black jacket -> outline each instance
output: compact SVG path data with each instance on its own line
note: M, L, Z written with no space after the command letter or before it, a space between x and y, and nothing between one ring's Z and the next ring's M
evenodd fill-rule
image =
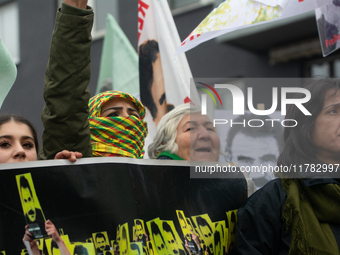
M259 190L249 197L245 205L239 209L237 214L238 220L235 231L235 245L231 254L249 254L253 255L264 254L279 254L277 255L289 254L289 251L291 239L291 232L286 230L285 224L282 218L282 211L287 195L281 184L281 179L275 179L267 184ZM304 184L307 186L320 185L330 183L340 184L335 180L330 178L320 179L312 179L304 179ZM331 226L339 247L340 247L340 225L329 225Z

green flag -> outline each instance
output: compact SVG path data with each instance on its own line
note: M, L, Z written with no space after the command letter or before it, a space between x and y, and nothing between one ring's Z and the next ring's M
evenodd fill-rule
M121 91L135 95L139 94L139 79L138 56L135 50L122 30L117 22L111 14L108 13L106 23L106 32L103 45L98 83L97 85L96 94L108 90L116 90Z
M16 79L17 75L17 69L15 64L9 52L5 46L0 37L0 109L6 97L14 83Z

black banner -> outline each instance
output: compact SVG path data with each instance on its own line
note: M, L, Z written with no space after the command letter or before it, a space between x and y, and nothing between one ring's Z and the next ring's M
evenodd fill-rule
M175 227L184 244L183 234L175 210L182 210L186 217L208 214L212 222L223 221L228 222L226 212L239 208L247 198L247 184L241 173L229 173L230 178L218 179L190 179L190 162L186 162L154 160L142 160L115 158L96 159L83 159L74 164L69 163L63 160L7 164L0 165L0 209L1 213L0 222L0 251L6 251L6 254L20 254L25 247L22 240L26 223L15 176L31 173L35 191L45 218L51 220L57 229L62 229L63 234L68 235L70 242L74 244L91 240L92 234L105 231L108 236L112 251L113 240L117 240L117 227L127 223L130 242L134 242L134 219L142 219L145 223L145 232L151 238L146 222L158 218L165 221L173 221Z

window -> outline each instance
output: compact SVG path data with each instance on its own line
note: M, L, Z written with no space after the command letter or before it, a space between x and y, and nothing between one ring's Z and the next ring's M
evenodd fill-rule
M305 66L305 71L304 76L307 77L323 76L324 77L335 78L335 77L339 78L340 76L340 58L339 54L334 56L328 56L328 57L315 60L306 63Z
M101 38L105 35L106 19L108 13L112 14L119 24L119 7L118 0L88 0L88 5L92 7L94 11L95 15L94 25L93 26L92 33L93 39L96 39ZM59 0L59 7L61 4L62 0Z
M338 59L334 61L334 76L336 77L340 77L340 60Z
M15 0L15 2L11 2L0 6L0 37L5 45L8 49L15 63L18 64L20 61L20 52L19 29L19 23L18 4ZM0 4L3 2L5 1L1 1Z
M325 63L319 64L313 64L311 67L311 77L318 76L323 76L330 77L330 63L326 62Z

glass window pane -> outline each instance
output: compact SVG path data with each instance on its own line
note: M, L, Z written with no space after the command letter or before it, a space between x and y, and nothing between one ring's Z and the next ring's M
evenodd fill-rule
M323 76L330 77L330 66L328 62L326 62L322 64L313 64L311 67L311 77L318 76Z
M340 60L338 59L339 60L335 60L334 63L334 76L338 78L340 78Z

